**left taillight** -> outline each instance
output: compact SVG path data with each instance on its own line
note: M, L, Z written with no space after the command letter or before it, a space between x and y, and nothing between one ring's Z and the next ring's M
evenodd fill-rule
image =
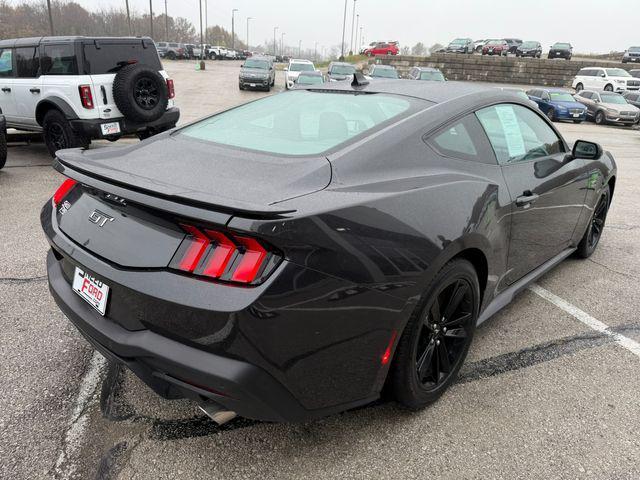
M255 285L262 283L280 262L282 256L255 238L235 235L231 233L208 229L201 229L190 225L180 224L186 235L170 263L170 268L194 275L238 284Z
M166 83L168 92L168 98L171 99L175 97L175 93L174 82L172 79L166 79Z
M81 85L78 87L82 105L85 109L94 109L94 104L90 85Z
M52 198L53 205L56 206L66 197L77 184L77 181L72 179L66 179L58 188L54 194Z

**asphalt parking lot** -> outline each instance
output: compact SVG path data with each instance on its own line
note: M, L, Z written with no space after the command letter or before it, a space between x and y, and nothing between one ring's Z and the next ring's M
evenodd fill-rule
M413 414L385 402L305 424L269 424L237 419L219 428L190 402L162 400L131 374L106 363L69 324L48 294L45 272L46 243L39 224L39 210L61 181L42 143L12 144L7 165L0 173L0 471L0 479L61 478L137 479L194 478L557 478L640 479L640 349L635 349L640 339L640 216L637 202L640 197L640 130L567 123L558 126L570 141L582 138L597 141L614 154L620 172L601 245L589 260L568 259L479 329L460 379L436 405ZM176 85L176 100L185 123L229 106L266 94L237 90L238 62L208 62L205 72L195 72L194 62L165 62ZM283 89L282 72L278 72L276 90ZM608 327L603 334L595 328L598 320ZM95 149L109 144L96 142Z

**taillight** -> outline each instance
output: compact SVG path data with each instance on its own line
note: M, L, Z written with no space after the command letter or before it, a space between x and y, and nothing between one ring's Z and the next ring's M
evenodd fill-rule
M171 79L167 79L166 82L168 93L168 98L171 99L175 97L174 81Z
M82 104L84 108L89 109L94 109L94 104L91 89L89 85L81 85L77 88L79 88L79 92Z
M70 192L78 182L72 179L66 179L58 188L54 194L52 200L54 206L58 205Z
M200 229L190 225L182 224L180 226L187 234L170 263L170 268L175 269L198 276L242 284L258 284L267 277L279 262L282 257L270 249L265 248L260 241L249 237L239 236L208 229Z

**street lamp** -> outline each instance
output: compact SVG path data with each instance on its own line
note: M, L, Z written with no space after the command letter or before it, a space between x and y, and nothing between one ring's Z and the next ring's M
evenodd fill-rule
M301 58L301 40L299 40L298 56L298 58Z
M316 41L314 45L314 62L317 62L317 50L318 42Z
M360 14L356 15L356 19L355 38L355 49L356 51L354 53L358 54L360 49L360 45L358 43L358 37L359 15Z
M353 52L353 48L354 30L355 15L356 5L356 0L353 0L353 9L352 22L352 26L350 44L350 53L352 56Z
M247 46L247 50L250 50L249 43L249 21L253 19L253 17L247 17L247 34L246 38L247 42L246 44Z
M277 30L280 28L276 26L277 27L274 27L274 47L273 53L274 57L277 56L277 52L276 35L276 30Z
M282 32L281 35L281 46L280 44L281 57L284 57L284 47L283 40L286 33L284 32Z
M342 39L341 46L341 55L339 60L344 60L344 51L345 35L346 25L347 5L347 1L349 0L345 0L344 8L343 25Z
M235 50L235 39L234 20L235 12L239 11L237 10L239 9L233 9L232 12L232 50Z

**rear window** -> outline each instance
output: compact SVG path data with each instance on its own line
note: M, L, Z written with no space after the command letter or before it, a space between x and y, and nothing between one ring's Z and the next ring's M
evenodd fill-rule
M300 91L293 91L264 98L218 114L182 129L180 133L197 139L264 152L289 155L309 155L318 154L346 141L408 111L412 105L409 99L385 94L360 94Z
M130 63L137 62L159 70L163 69L162 68L155 46L148 43L145 49L140 41L135 43L124 43L120 44L106 43L98 43L98 49L95 44L84 44L84 74L100 74L115 73L124 66Z

